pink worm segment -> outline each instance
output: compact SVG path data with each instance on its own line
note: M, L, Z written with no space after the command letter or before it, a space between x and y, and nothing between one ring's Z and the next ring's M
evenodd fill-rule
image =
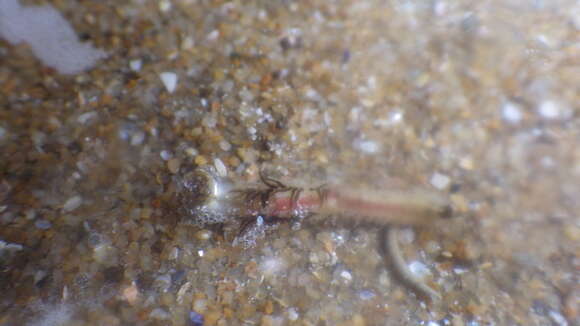
M297 200L293 203L289 193L277 194L270 205L269 210L269 214L275 216L291 216L296 214L296 211L307 213L316 212L321 208L322 204L320 197L316 192L310 191L306 191L299 196L298 196Z
M316 213L356 216L359 220L384 224L413 225L424 225L436 219L447 203L444 198L430 192L404 191L375 191L356 189L345 191L340 187L332 187L325 190L325 200L321 199L319 193L313 190L303 190L293 202L290 192L283 192L275 194L271 200L265 213L272 216L289 217L303 214Z

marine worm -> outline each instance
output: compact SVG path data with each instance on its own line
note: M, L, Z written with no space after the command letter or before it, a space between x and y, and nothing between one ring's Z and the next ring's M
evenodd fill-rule
M379 237L379 245L394 267L396 276L420 296L432 299L440 299L439 294L424 283L410 271L402 256L397 237L397 231L399 226L428 226L440 218L451 216L450 206L446 197L439 193L420 189L398 189L380 190L350 187L342 185L323 185L318 187L306 188L288 186L279 181L260 174L262 186L235 187L207 171L203 172L208 179L209 189L207 207L233 207L236 214L245 218L254 216L261 221L277 223L286 219L303 218L315 214L375 224L380 226Z
M434 290L427 285L412 272L408 267L402 255L398 240L398 234L400 229L396 227L387 227L389 226L383 228L379 231L378 238L380 248L383 253L390 260L394 270L395 277L397 278L405 285L415 292L418 296L426 298L430 300L440 300L441 296Z

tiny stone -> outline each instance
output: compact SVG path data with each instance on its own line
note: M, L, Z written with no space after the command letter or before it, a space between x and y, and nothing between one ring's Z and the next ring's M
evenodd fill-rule
M340 273L340 276L347 281L351 281L352 280L352 276L351 273L345 270Z
M380 148L380 144L378 142L370 140L355 140L354 145L354 147L361 151L362 152L368 154L373 154L379 152Z
M132 282L131 286L126 287L122 292L123 297L128 303L132 305L136 303L137 299L138 299L139 293L138 287L137 287L135 282Z
M140 71L140 70L142 66L142 61L139 59L135 60L131 60L129 64L131 69L132 70L136 72Z
M173 93L177 87L178 77L175 73L171 72L164 72L159 75L161 80L163 83L166 89L169 93Z
M365 326L366 324L365 320L363 316L359 314L355 314L353 317L351 322L353 326Z
M517 104L507 101L502 107L502 116L503 120L510 123L515 124L519 123L522 120L523 116L522 112L519 106Z
M162 150L160 153L160 157L165 161L169 160L170 158L171 160L172 155L170 151L166 150Z
M39 229L45 230L49 229L52 225L51 222L50 222L46 220L39 220L35 222L35 226Z
M231 148L232 147L231 144L226 141L222 140L219 144L221 149L224 151L229 151Z
M561 326L567 326L569 325L565 317L557 311L551 310L548 314L550 318L556 325Z
M465 157L461 159L459 163L460 167L466 170L472 170L474 167L474 163L472 159L468 157Z
M187 325L194 326L203 326L204 324L204 316L194 311L193 311L189 313L189 324Z
M82 199L81 197L77 195L78 196L74 196L68 199L63 206L63 210L67 212L73 211L74 210L78 208L82 203Z
M196 157L194 156L198 155L198 151L194 148L190 147L188 147L185 151L186 154L191 157Z
M91 119L97 116L98 115L94 112L92 111L81 114L77 119L77 121L81 124L85 124Z
M161 320L165 320L170 318L170 317L169 313L165 310L161 308L155 308L150 314L149 316L152 318Z
M538 109L538 112L543 118L548 119L555 119L562 118L566 110L562 107L561 103L558 102L553 100L544 100L540 105Z
M30 209L26 211L25 215L27 220L33 220L36 216L36 211L34 209Z
M430 179L430 183L436 188L440 190L442 190L446 188L450 183L450 179L448 176L438 173L434 173Z
M218 320L222 317L221 314L221 312L217 311L209 311L205 316L205 320L208 325L215 325Z
M299 317L299 315L295 308L289 308L287 311L288 319L291 321L296 321Z
M359 292L359 297L362 298L360 299L365 301L368 300L373 299L376 295L373 291L369 290L363 290Z
M199 155L195 157L194 161L196 165L201 166L206 165L208 163L206 158L202 155Z
M193 302L193 307L192 307L195 312L202 314L207 310L207 300L205 299L198 299Z
M218 158L215 158L214 161L214 166L217 172L220 177L227 177L227 169L223 162Z
M422 277L429 274L430 272L427 267L426 265L421 262L417 261L414 261L409 264L409 268L412 273L420 277Z
M170 10L172 6L171 7L171 2L167 0L161 0L159 3L159 7L160 11L165 12L169 11Z
M131 136L130 143L133 146L137 146L142 144L145 138L145 133L141 131L138 131Z
M198 240L208 240L211 238L212 232L208 230L201 230L197 232L196 233L195 235Z
M178 158L172 158L174 159L170 159L167 163L168 171L169 169L170 173L175 174L179 171L181 162L180 161Z

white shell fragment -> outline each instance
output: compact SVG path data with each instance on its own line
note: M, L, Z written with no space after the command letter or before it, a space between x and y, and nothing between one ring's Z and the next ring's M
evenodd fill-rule
M172 72L162 72L159 76L164 85L166 89L169 93L173 93L175 90L177 86L178 78L177 74L176 74Z

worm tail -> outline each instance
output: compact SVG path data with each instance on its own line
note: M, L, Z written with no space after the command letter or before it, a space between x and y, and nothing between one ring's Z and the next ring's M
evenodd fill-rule
M385 227L380 230L378 235L379 245L384 256L390 260L396 278L397 278L404 284L415 292L419 296L428 299L432 301L441 299L440 295L434 290L427 285L410 271L401 253L398 240L398 228L394 227Z

